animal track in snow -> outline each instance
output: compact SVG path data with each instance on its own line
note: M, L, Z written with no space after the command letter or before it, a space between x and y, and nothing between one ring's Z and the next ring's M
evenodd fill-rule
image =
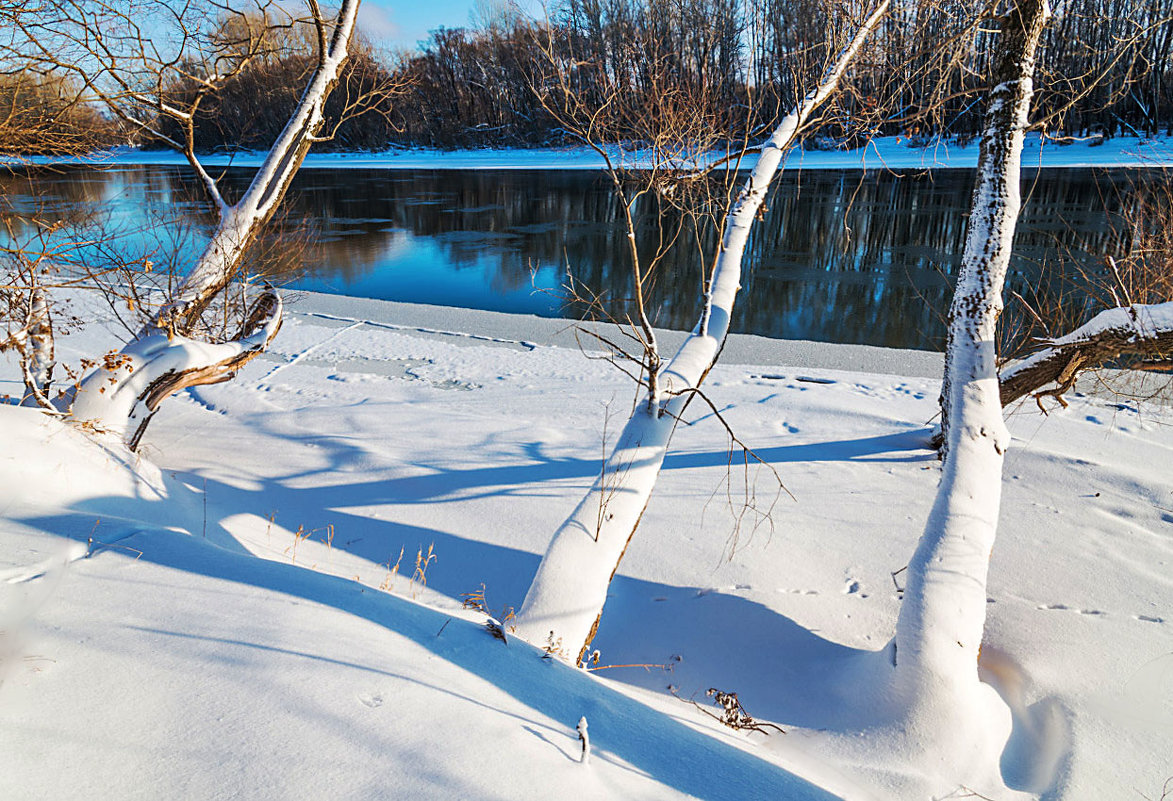
M894 392L910 396L918 400L924 399L926 396L923 391L911 387L907 384L901 383L892 388Z
M365 693L358 696L359 701L366 706L373 709L381 706L384 702L383 697L379 694L367 694Z
M227 412L221 409L214 403L207 399L201 387L189 387L186 391L186 396L193 402L205 410L222 416L227 415Z
M449 338L454 341L467 340L477 343L485 342L493 345L510 347L518 350L533 351L537 348L536 344L523 340L516 340L476 334L417 326L392 324L366 320L361 320L317 312L303 312L304 316L339 322L353 322L346 330L360 326L368 327L412 334L422 334L437 338Z
M1069 606L1065 604L1058 603L1056 604L1043 604L1036 607L1038 610L1051 611L1070 611L1081 615L1090 616L1108 616L1107 612L1101 610L1085 609Z
M1108 617L1112 614L1104 610L1087 609L1083 609L1059 603L1057 604L1043 604L1036 607L1038 610L1049 611L1067 611L1086 616L1099 617ZM1128 617L1141 622L1163 624L1167 622L1165 618L1159 616L1143 614L1135 614Z

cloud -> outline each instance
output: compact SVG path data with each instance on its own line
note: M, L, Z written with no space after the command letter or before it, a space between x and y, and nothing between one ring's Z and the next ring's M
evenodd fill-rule
M400 35L400 27L395 23L389 10L373 3L365 3L360 6L358 24L359 30L369 39L375 42L380 43L398 39Z

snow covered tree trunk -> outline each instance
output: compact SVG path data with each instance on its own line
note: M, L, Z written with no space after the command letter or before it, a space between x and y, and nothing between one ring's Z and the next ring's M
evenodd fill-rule
M1003 455L1010 441L1003 417L995 359L995 327L1002 304L1001 295L1020 205L1020 156L1032 96L1036 49L1050 12L1046 0L1020 0L1003 22L999 49L1002 55L989 98L964 254L949 318L949 346L943 395L948 406L945 433L946 456L936 500L911 563L896 630L897 673L908 678L914 689L938 680L952 685L976 682L977 660L985 622L988 563L994 542L1000 502Z
M213 344L177 335L169 337L161 331L138 337L116 354L108 356L103 367L92 372L81 384L72 404L72 414L75 419L93 421L119 433L130 448L136 448L151 418L164 399L184 388L227 381L246 363L265 350L279 329L282 321L282 303L274 291L267 291L254 306L236 339L225 343Z
M1045 348L1003 369L999 375L1001 402L1005 406L1028 394L1053 385L1052 389L1043 392L1058 398L1072 387L1079 373L1123 356L1140 356L1166 363L1173 358L1173 301L1159 304L1138 304L1105 310L1072 332L1049 342Z
M43 407L48 405L48 397L52 383L52 374L55 363L53 330L47 291L38 285L32 288L29 295L29 307L26 338L21 361L25 387L21 405L28 407Z
M318 139L325 122L325 105L342 72L356 21L360 0L343 0L329 44L319 54L319 62L295 110L242 198L234 206L228 206L218 199L220 218L218 227L193 270L189 273L173 299L160 313L156 322L161 329L181 334L190 334L198 322L200 315L215 296L235 277L245 252L275 212L313 143Z
M569 518L557 530L533 580L514 624L519 635L533 643L543 645L562 658L580 660L596 631L609 585L649 500L678 416L715 363L728 331L733 305L740 283L743 254L753 224L783 156L813 112L834 93L845 70L886 11L889 1L883 0L866 19L815 88L783 119L762 147L758 163L726 216L723 238L699 324L660 375L648 402L638 404L593 485Z
M335 18L329 43L325 39L325 26L315 0L308 1L318 23L319 41L318 63L294 112L242 198L234 205L228 205L189 147L186 154L207 188L219 213L218 225L205 249L172 298L155 317L119 354L109 357L81 381L71 411L76 419L94 421L99 427L121 433L132 448L136 446L159 403L171 393L190 386L228 380L241 365L265 349L280 326L282 304L271 289L258 300L236 340L216 346L192 338L202 313L237 275L246 252L273 215L313 143L317 141L325 121L325 105L346 60L361 0L343 0Z

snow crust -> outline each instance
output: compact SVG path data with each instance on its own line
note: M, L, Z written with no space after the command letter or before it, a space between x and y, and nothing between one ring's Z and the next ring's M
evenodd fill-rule
M587 147L558 148L511 148L447 151L423 148L400 148L368 153L308 153L301 169L326 168L472 170L599 170L605 167L600 156ZM796 148L785 160L782 169L888 169L897 170L973 168L977 165L978 139L962 145L943 139L923 144L898 137L879 137L861 149L830 149ZM1173 166L1173 138L1163 136L1150 138L1123 137L1050 140L1033 133L1025 138L1022 162L1024 168L1155 167ZM173 151L122 148L94 157L6 159L29 163L83 163L173 165L187 166L187 160ZM258 167L265 161L265 152L246 151L234 154L201 154L200 161L208 167ZM741 162L742 169L750 170L757 164L756 154L750 154ZM622 163L639 166L640 157L629 153L623 156ZM713 156L722 159L724 152Z
M1173 453L1173 414L1109 398L1071 397L1071 407L1043 416L1031 405L1011 417L998 541L992 557L982 675L999 694L985 699L1006 718L1009 740L965 764L933 765L882 725L888 702L866 680L883 665L900 603L897 588L937 489L938 464L925 447L938 389L936 379L829 369L796 350L792 365L722 362L707 386L740 436L777 468L797 501L779 495L769 527L744 523L733 548L734 517L745 494L739 456L730 471L725 431L704 408L691 407L609 596L599 632L600 665L662 664L584 673L553 662L515 638L503 643L483 630L484 615L459 604L482 584L494 617L520 601L550 536L598 474L607 415L627 417L635 393L625 377L569 347L538 342L531 319L485 314L474 332L450 324L442 312L364 300L349 317L344 299L312 297L291 307L272 351L247 364L234 382L189 391L162 405L136 458L105 437L64 425L32 410L0 405L0 798L165 798L918 798L965 797L1077 799L1162 795L1173 744L1173 517L1167 466ZM787 735L733 732L670 694L705 705L708 687L735 692L752 716L786 727ZM95 328L57 343L63 360L94 353L106 334ZM576 723L589 719L592 758L583 766ZM20 373L5 362L0 392L19 396ZM760 501L777 493L764 471L749 471ZM919 355L888 352L886 367L918 364ZM415 553L436 555L414 582Z

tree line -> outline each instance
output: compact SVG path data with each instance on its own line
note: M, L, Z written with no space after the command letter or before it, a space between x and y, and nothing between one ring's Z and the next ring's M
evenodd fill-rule
M357 37L327 113L326 129L334 135L319 150L379 150L389 145L451 147L569 144L575 140L548 107L552 81L578 94L582 106L606 110L612 139L637 142L652 116L664 113L665 99L694 113L731 143L759 136L815 81L830 58L825 31L835 24L822 0L564 0L542 21L503 9L470 27L436 29L414 54L390 54ZM995 15L975 16L973 6L956 0L900 0L876 32L848 84L817 122L816 145L858 144L877 134L924 140L941 135L967 140L981 129L981 98L992 88L990 76L999 41ZM1152 135L1173 132L1173 0L1075 0L1060 5L1040 47L1036 127L1068 136ZM309 31L295 26L269 26L264 51L202 101L192 132L199 151L266 148L275 139L298 100L299 88L314 66ZM67 77L14 74L0 77L0 152L78 152L125 142L131 135L108 117L78 102ZM163 93L184 104L199 90L204 65L192 63ZM56 135L17 141L6 130L30 131L29 116L44 119ZM240 36L240 17L226 18L218 37L228 50ZM157 127L160 134L176 136L175 121L163 118ZM139 133L135 141L150 146L151 138Z
M400 67L412 78L407 95L398 101L396 143L459 146L548 143L562 140L563 132L540 102L551 72L566 74L588 108L625 107L628 113L656 105L667 91L684 96L699 115L718 121L733 141L759 134L796 102L829 61L825 32L834 23L821 0L566 0L542 26L506 13L480 27L435 30L419 54ZM997 19L990 15L975 21L974 5L952 0L904 0L894 4L843 91L822 117L819 134L838 143L879 135L974 137L981 128L981 98L991 89L991 73L998 49ZM1060 5L1039 49L1038 126L1075 136L1173 133L1173 0L1076 0ZM612 86L622 87L622 94L608 95Z

